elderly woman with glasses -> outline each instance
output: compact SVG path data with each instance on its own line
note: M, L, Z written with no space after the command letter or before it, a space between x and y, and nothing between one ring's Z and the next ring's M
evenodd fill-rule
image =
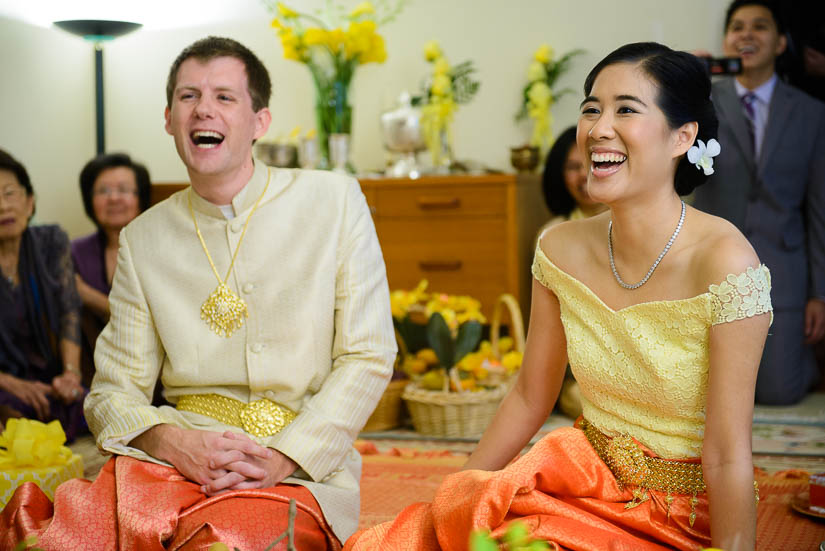
M35 211L34 191L25 167L5 151L0 150L0 290L0 414L3 418L24 417L48 421L54 419L61 421L69 441L86 428L81 403L87 391L82 387L79 367L80 351L80 301L76 291L68 237L57 225L30 226L29 222Z
M71 249L76 273L77 289L83 304L82 324L84 337L83 342L83 368L84 382L89 383L93 372L92 358L96 339L109 317L109 305L108 296L116 267L120 230L150 206L150 179L148 171L143 165L134 162L124 153L100 154L87 163L80 173L80 185L85 211L97 228L96 232L72 241Z

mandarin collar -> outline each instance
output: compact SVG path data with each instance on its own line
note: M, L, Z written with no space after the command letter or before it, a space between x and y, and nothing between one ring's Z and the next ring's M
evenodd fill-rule
M268 167L262 162L253 158L253 173L249 181L233 198L231 202L236 217L241 215L253 206L266 186L268 175ZM190 185L189 192L189 198L191 199L192 207L199 213L224 220L226 219L218 206L205 199L196 193ZM273 173L272 178L276 177Z

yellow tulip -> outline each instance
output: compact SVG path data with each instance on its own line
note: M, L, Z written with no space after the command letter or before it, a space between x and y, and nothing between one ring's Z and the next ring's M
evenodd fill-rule
M420 387L430 390L442 390L445 376L443 370L439 369L440 370L432 370L425 373L419 380Z
M441 49L438 41L434 40L430 40L425 44L424 49L424 54L426 61L431 62L441 57Z
M277 5L277 9L280 16L287 19L291 18L295 18L300 15L295 11L278 1Z
M534 61L529 65L527 73L528 81L531 82L541 81L546 79L547 75L545 68L543 64L537 61Z
M353 19L357 18L363 15L369 14L373 14L375 11L373 6L369 1L364 1L359 4L350 12L349 17Z
M552 58L554 54L553 49L547 44L542 44L536 51L534 54L534 59L538 62L543 64L547 64Z

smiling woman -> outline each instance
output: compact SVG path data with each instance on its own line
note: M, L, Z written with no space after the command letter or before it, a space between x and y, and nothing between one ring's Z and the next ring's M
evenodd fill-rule
M87 163L80 174L80 188L86 214L98 228L94 233L74 240L71 245L72 259L75 267L78 292L83 303L82 320L83 337L81 366L84 384L88 386L94 373L93 353L96 340L109 318L109 307L108 296L116 267L120 231L143 211L149 207L150 193L150 179L148 171L143 165L136 163L125 153L99 155Z
M574 550L630 549L695 551L710 544L731 551L753 551L756 514L750 442L754 387L759 358L770 321L770 276L746 240L730 224L686 206L679 198L708 177L685 157L699 137L706 143L717 131L707 72L695 57L651 42L622 46L602 60L587 76L577 134L578 147L587 167L586 195L609 206L608 212L555 225L544 233L536 250L530 324L524 361L516 382L462 472L446 478L432 505L418 504L404 510L394 522L353 536L347 550L462 548L475 528L501 531L513 517L522 517L535 536ZM546 419L558 395L567 362L581 388L582 414L577 427L551 431L523 457L512 461ZM625 285L618 273L637 284Z

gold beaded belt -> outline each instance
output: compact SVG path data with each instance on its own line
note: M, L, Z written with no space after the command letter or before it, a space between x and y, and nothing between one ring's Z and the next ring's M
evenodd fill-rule
M262 399L247 403L217 394L180 395L176 407L177 409L211 417L225 424L243 428L248 433L254 436L261 437L271 436L277 433L292 422L297 414L288 408L268 399Z

